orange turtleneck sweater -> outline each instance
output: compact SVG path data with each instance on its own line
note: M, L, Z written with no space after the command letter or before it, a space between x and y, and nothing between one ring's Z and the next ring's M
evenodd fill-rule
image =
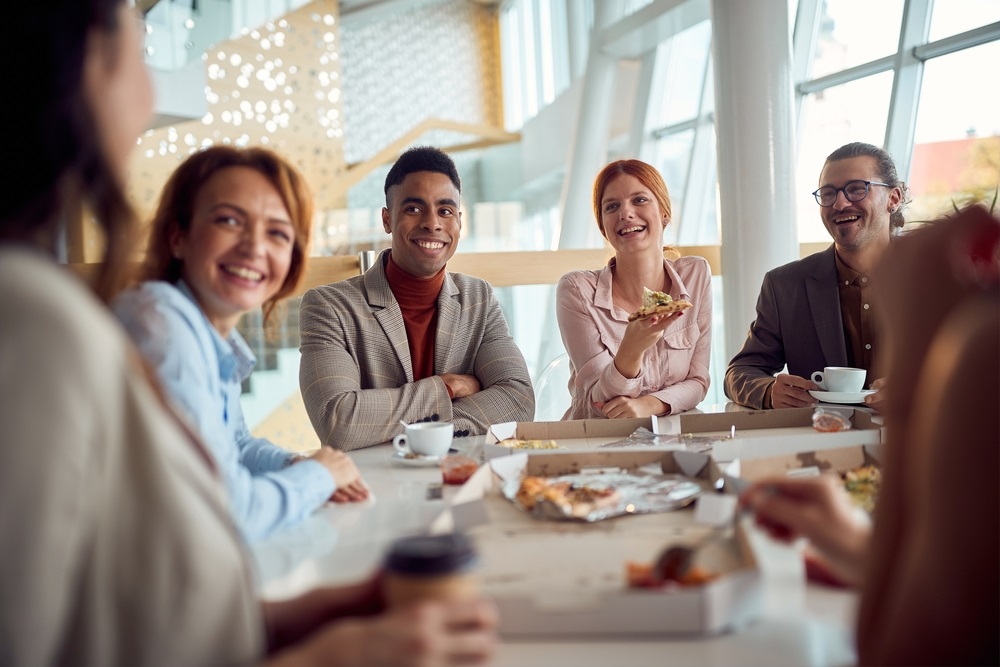
M434 347L438 311L437 299L443 284L445 273L445 268L429 279L421 279L411 275L394 263L390 254L386 267L386 276L390 287L401 309L407 335L414 380L420 380L434 375Z

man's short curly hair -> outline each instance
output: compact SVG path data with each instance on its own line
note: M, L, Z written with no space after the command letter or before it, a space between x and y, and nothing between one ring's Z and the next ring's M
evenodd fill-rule
M387 208L389 204L389 191L393 186L400 185L408 174L424 171L439 173L446 175L461 194L461 181L456 167L452 159L443 151L437 148L428 146L420 146L411 148L404 152L395 163L387 174L384 187Z

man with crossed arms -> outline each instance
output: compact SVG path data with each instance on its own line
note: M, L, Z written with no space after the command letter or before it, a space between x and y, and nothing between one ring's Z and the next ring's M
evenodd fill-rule
M383 229L392 236L391 248L382 252L371 269L361 276L309 290L302 299L300 314L301 351L300 386L308 414L323 444L347 451L384 442L403 430L399 422L452 421L456 437L485 433L492 423L532 420L534 413L534 395L524 358L514 342L491 286L484 280L446 271L446 264L456 251L461 231L460 180L453 161L438 148L420 147L406 151L389 171L385 183L386 206L382 210Z
M901 208L907 201L905 184L898 178L894 162L885 150L866 143L850 143L832 152L825 162L815 195L823 223L835 242L828 249L766 273L756 308L757 314L741 351L730 361L725 378L725 393L732 401L757 409L813 406L817 401L807 392L819 389L808 377L827 366L848 366L867 370L865 386L879 391L884 384L879 335L874 317L877 307L870 276L890 243L892 230L903 226ZM883 401L880 392L866 397L867 403L877 409ZM788 373L777 374L787 365Z

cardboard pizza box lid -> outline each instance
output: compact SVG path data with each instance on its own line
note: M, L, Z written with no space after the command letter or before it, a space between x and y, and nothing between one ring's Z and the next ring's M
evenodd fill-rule
M492 425L487 436L496 441L512 438L547 440L591 439L596 438L616 438L628 436L640 428L646 428L658 434L658 418L648 418L622 419L590 419L547 422L509 422Z
M867 465L880 466L881 445L866 445L791 453L778 456L740 461L738 467L740 478L749 481L755 481L770 476L787 474L807 469L815 470L816 474L827 472L842 472Z

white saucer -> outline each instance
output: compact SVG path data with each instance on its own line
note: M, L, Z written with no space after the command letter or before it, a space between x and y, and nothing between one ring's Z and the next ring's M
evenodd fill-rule
M439 465L442 457L440 456L433 457L406 453L396 450L392 457L393 460L404 465L418 467L427 467Z
M820 401L828 403L847 404L864 403L864 398L877 392L873 390L865 390L858 392L838 392L816 391L809 390L809 394Z

